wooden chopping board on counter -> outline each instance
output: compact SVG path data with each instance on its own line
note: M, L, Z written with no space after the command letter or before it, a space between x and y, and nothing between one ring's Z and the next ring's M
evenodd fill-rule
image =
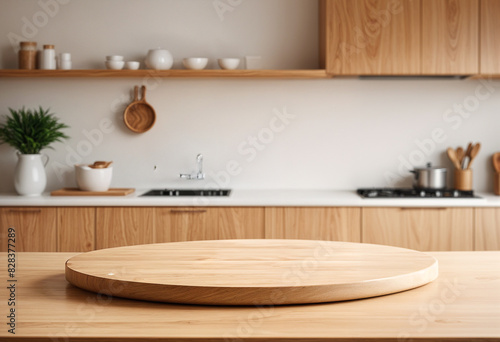
M51 196L125 196L134 192L136 190L133 188L111 188L106 191L84 191L77 188L65 188L57 190L51 192Z
M438 277L438 264L435 258L422 252L389 246L332 241L249 239L245 240L217 240L180 242L119 247L88 252L72 257L66 262L65 271L66 278L71 284L86 290L120 297L143 300L177 303L213 305L277 305L315 303L350 300L384 295L407 290L427 284Z

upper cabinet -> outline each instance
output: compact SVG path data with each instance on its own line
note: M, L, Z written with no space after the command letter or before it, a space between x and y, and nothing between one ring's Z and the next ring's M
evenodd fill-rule
M496 75L500 74L500 19L500 0L481 0L480 40L480 73L483 75Z
M422 32L421 73L429 75L469 75L478 73L479 51L479 34L478 30L479 10L479 0L422 0Z
M416 74L420 73L420 1L368 0L322 0L320 4L321 26L320 44L325 44L320 53L326 53L325 66L327 73L334 75L385 75Z
M323 65L329 75L464 75L477 74L479 50L478 41L479 0L320 0L320 52Z

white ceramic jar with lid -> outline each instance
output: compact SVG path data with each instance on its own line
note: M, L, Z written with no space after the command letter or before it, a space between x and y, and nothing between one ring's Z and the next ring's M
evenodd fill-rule
M54 45L43 45L43 50L41 51L39 63L39 69L51 70L55 70L56 68L56 55L54 47Z
M145 61L146 66L151 69L162 70L167 70L171 68L173 64L173 58L171 54L168 50L158 48L149 50L147 55Z

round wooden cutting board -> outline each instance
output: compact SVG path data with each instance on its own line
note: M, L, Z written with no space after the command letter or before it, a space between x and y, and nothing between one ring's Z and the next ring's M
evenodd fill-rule
M358 299L394 293L425 285L438 277L438 264L435 258L417 251L380 245L326 241L296 240L263 240L219 240L166 243L112 248L84 253L71 258L66 263L66 279L72 284L83 289L104 294L134 299L177 303L219 305L274 305L315 303Z

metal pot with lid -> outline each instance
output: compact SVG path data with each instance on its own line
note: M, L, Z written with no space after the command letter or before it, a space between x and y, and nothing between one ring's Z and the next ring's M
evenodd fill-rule
M445 189L447 184L447 169L442 167L432 167L431 163L427 163L426 167L417 168L409 171L414 174L413 187L416 189L423 189L421 190L429 189L436 190L441 189Z

